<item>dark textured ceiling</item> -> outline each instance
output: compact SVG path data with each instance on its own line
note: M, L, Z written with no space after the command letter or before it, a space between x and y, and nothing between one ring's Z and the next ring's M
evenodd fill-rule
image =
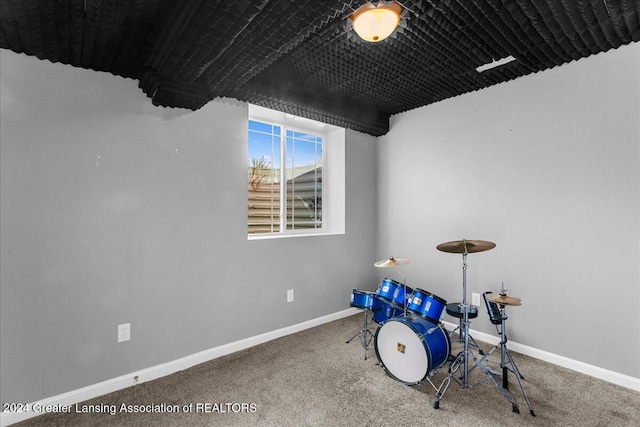
M387 133L391 115L530 74L640 40L640 0L400 0L405 8L400 28L389 38L376 44L362 41L353 33L348 16L366 1L270 0L253 1L231 0L0 0L0 47L39 58L135 79L156 106L198 109L216 97L229 97L285 112L376 135ZM511 55L516 61L479 74L478 66Z

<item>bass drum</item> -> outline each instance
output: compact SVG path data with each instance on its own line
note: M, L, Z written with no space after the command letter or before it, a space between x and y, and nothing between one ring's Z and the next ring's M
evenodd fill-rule
M444 365L448 359L451 349L450 339L446 331L441 324L433 323L421 317L408 315L392 318L379 326L375 334L375 352L380 363L390 377L404 384L415 385L422 383L430 373Z

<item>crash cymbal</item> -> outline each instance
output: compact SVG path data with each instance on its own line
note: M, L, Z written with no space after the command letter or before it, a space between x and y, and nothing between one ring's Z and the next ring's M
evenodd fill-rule
M386 260L382 260L375 263L374 264L375 267L393 267L401 265L408 264L410 261L406 259L395 259L394 257L390 257L390 258Z
M478 240L464 240L454 241L439 244L437 247L438 250L449 253L471 253L480 252L492 249L497 245L493 242Z
M487 299L492 302L502 305L519 306L521 305L521 299L516 297L511 297L506 295L494 294L487 294Z

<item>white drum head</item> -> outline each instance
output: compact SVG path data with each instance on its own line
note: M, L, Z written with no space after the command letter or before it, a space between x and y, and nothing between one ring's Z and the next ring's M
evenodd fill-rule
M402 382L410 384L416 384L422 381L427 375L429 362L428 357L424 343L421 337L409 326L401 322L392 319L381 325L376 334L375 348L379 358L384 367L391 376Z

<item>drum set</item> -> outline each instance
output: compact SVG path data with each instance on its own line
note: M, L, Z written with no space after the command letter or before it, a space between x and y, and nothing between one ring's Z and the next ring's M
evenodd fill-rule
M448 333L440 321L447 303L443 298L422 289L407 287L405 277L398 271L403 278L403 283L387 278L382 280L376 291L354 289L351 298L351 306L363 309L365 318L363 329L346 342L350 342L359 336L365 349L373 338L375 351L379 362L389 376L403 384L412 385L421 384L446 363L451 351L451 344ZM395 267L409 263L409 260L390 258L374 263L376 267ZM367 312L372 312L371 317L379 325L374 335L368 330Z
M435 389L437 395L432 407L438 410L440 401L453 379L463 388L470 388L469 373L477 367L487 376L475 385L491 380L510 403L514 412L520 412L515 401L508 392L508 372L515 374L532 416L536 416L520 382L521 375L506 346L505 305L519 305L520 299L506 296L503 288L499 296L488 293L483 294L492 323L501 325L501 342L480 360L469 350L469 315L475 307L467 304L466 264L467 254L494 249L495 243L478 240L462 240L438 244L437 249L443 252L463 254L463 294L458 309L462 316L460 320L460 333L463 349L455 356L451 355L452 346L448 333L441 321L447 303L445 299L423 289L407 287L404 275L396 267L407 264L409 260L392 258L376 262L373 266L394 268L403 279L402 283L385 277L375 291L356 289L352 292L350 306L363 309L364 315L363 328L345 343L349 343L358 337L364 349L365 361L369 344L373 340L378 363L391 378L406 385L419 385L426 381ZM501 374L485 366L486 360L499 346L501 351ZM433 375L449 361L448 374L437 387L432 381ZM378 324L375 333L371 332L368 322L369 312L373 321ZM504 378L502 385L495 378L500 375Z

